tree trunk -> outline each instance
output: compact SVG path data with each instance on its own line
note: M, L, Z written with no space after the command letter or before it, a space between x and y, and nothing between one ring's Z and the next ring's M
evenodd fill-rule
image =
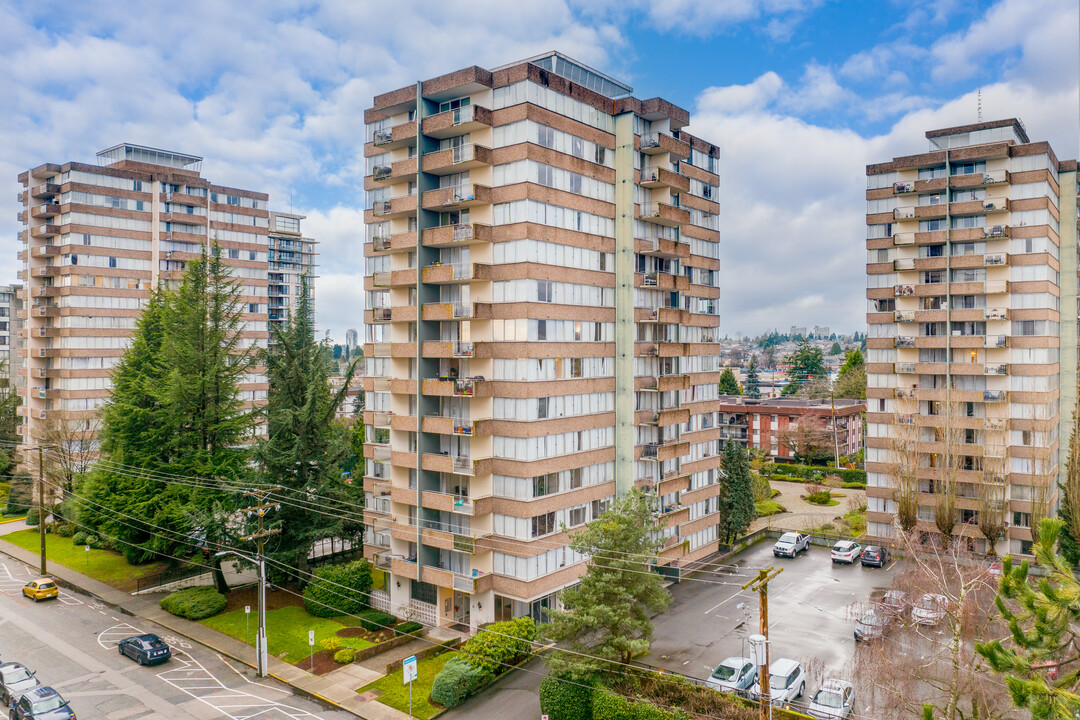
M212 572L215 588L221 594L226 595L230 592L230 588L227 583L222 568L222 557L213 557L212 562Z

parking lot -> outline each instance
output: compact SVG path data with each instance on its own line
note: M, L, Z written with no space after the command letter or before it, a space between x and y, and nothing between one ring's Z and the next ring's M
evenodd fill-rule
M806 694L809 698L827 676L846 677L855 649L853 630L857 612L873 597L878 598L890 584L896 563L892 560L884 569L864 568L859 565L832 565L828 547L815 545L795 558L773 558L773 541L763 541L732 559L738 569L714 568L670 588L673 600L667 613L654 618L654 644L644 663L704 680L723 659L732 656L749 656L748 636L759 632L759 594L739 587L757 574L758 568L771 566L784 569L768 586L770 659L785 657L800 661L808 673Z

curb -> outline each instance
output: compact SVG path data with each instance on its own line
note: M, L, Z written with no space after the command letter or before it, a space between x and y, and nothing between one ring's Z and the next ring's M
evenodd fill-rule
M245 659L237 657L234 653L214 646L188 635L183 631L159 619L149 618L131 611L119 604L106 600L70 581L53 575L53 580L62 587L77 591L123 614L160 625L213 652L227 657L247 667L255 669L255 665ZM339 709L363 720L371 720L367 716L316 693L298 686L269 671L268 676L280 682L291 689L297 695L318 701L330 709ZM26 565L24 560L11 553L0 542L0 554ZM78 573L65 567L70 572Z

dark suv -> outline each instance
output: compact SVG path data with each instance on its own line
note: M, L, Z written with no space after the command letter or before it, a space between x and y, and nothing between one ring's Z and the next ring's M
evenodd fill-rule
M10 711L10 720L76 720L76 715L59 693L49 686L41 686L33 689L24 694L12 707Z

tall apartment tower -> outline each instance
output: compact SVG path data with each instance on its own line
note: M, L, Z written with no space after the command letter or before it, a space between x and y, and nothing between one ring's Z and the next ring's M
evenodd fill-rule
M293 310L298 307L305 288L309 298L313 297L315 277L315 240L302 236L301 223L305 216L271 211L269 226L268 277L268 318L271 325L281 326Z
M98 166L76 162L43 165L19 174L23 248L21 252L26 348L23 437L29 443L40 441L49 427L64 422L66 434L84 432L83 441L92 443L93 418L111 390L110 374L129 343L137 317L158 282L178 286L185 264L199 257L203 248L216 241L242 288L245 328L242 335L247 346L267 345L267 194L218 186L200 176L201 157L124 143L98 153ZM255 373L241 386L247 403L264 400L267 387L264 376Z
M1056 511L1058 481L1075 401L1077 356L1076 162L1059 162L1048 142L1030 142L1020 121L1011 119L929 131L929 152L867 167L868 407L867 411L868 533L876 538L892 538L901 515L914 519L916 528L934 533L947 526L979 553L990 549L979 525L980 513L991 513L1007 527L995 548L1000 552L1029 553L1032 523ZM936 520L952 507L953 522Z
M0 289L0 384L13 386L23 384L23 378L20 376L24 363L21 353L23 342L21 335L22 322L20 318L22 303L20 297L21 285L2 285Z
M716 551L719 454L718 263L717 147L684 132L690 114L662 99L634 99L629 87L555 52L492 70L471 67L377 96L366 114L368 178L365 338L367 552L392 572L386 604L410 608L425 621L469 626L528 614L541 621L561 589L576 582L585 564L568 546L567 531L599 516L613 499L637 485L654 497L657 529L666 539L658 568L669 574Z

